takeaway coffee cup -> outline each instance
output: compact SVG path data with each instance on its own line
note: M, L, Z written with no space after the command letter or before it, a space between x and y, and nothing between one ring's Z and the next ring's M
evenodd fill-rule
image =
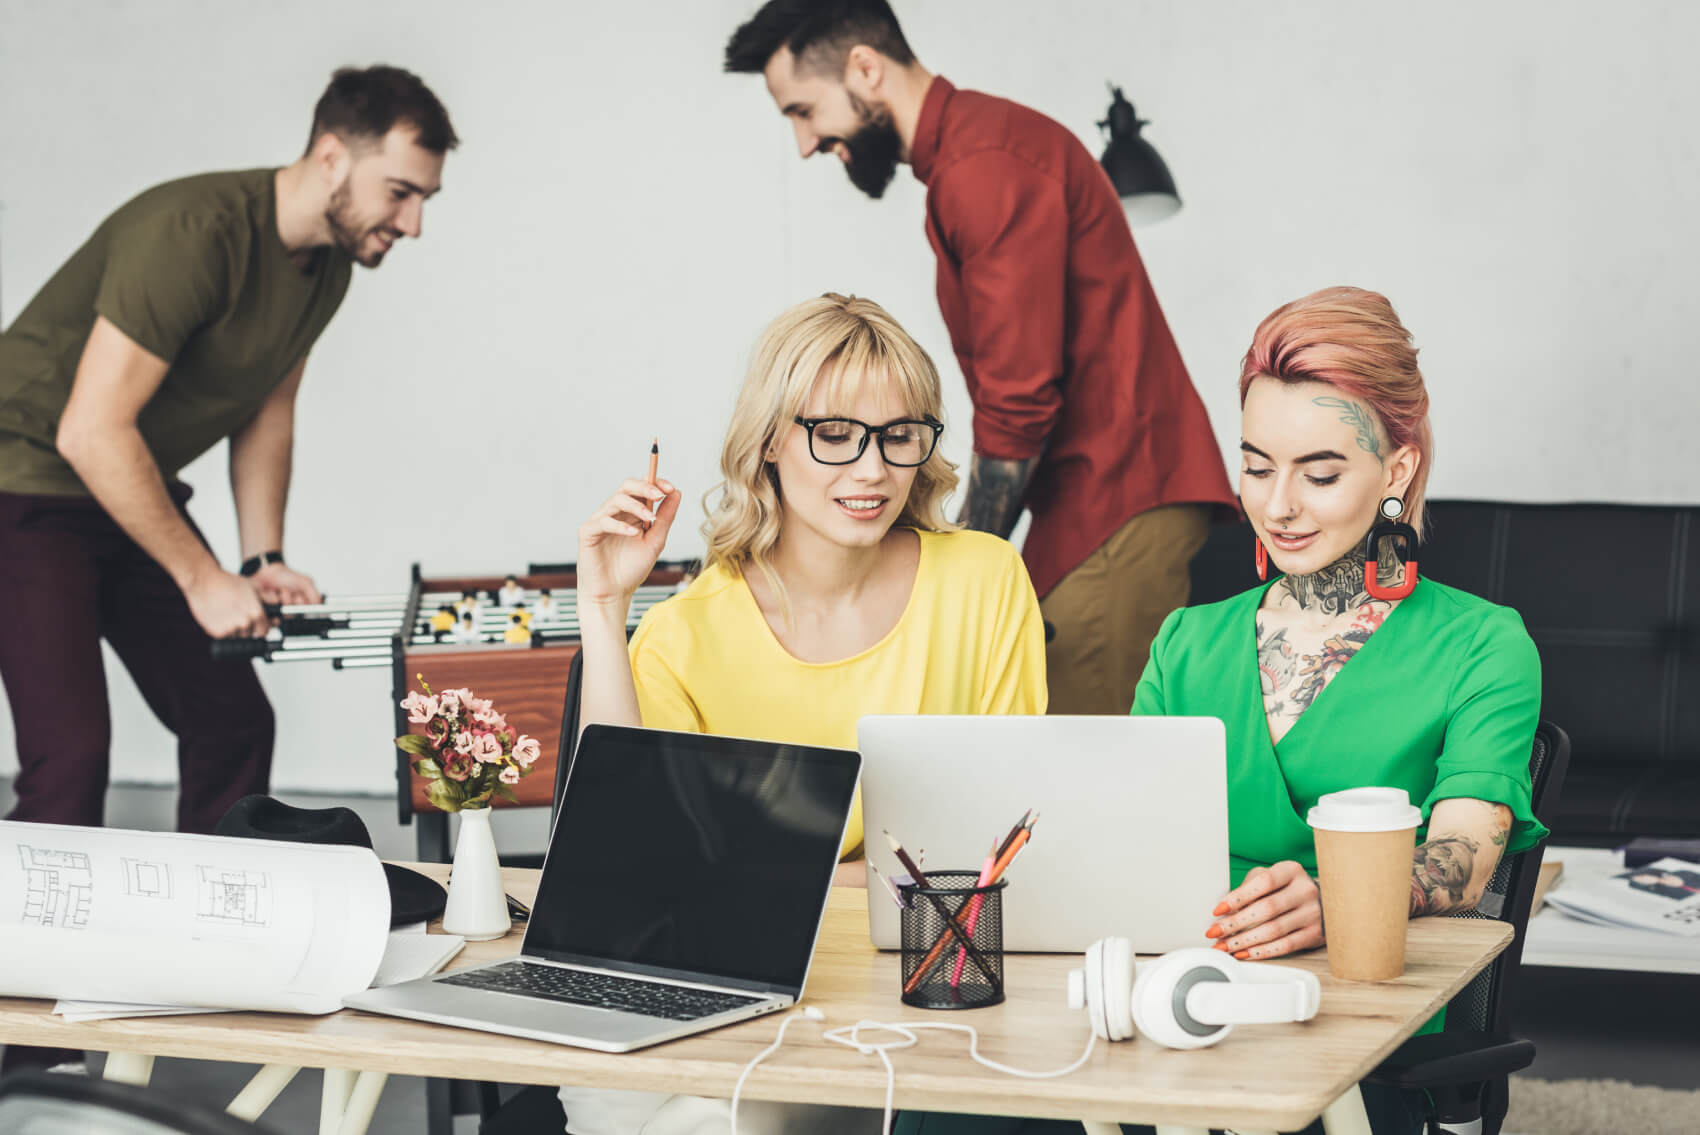
M1415 829L1421 824L1421 811L1410 803L1406 790L1386 787L1366 787L1323 795L1306 816L1314 834L1330 971L1335 977L1364 981L1390 980L1403 974Z

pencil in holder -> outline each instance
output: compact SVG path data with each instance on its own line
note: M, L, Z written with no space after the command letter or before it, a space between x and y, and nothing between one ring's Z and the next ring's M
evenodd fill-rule
M984 887L978 885L979 871L928 871L928 885L899 884L906 903L901 913L902 1002L915 1007L934 1009L964 1009L1000 1004L1004 999L1002 920L1002 893L1007 882L1000 880Z

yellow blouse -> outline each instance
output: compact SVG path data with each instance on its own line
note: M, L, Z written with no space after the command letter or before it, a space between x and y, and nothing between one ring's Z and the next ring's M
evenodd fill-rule
M741 574L720 564L706 571L683 592L649 609L633 636L630 651L643 724L648 727L855 749L858 719L869 714L1042 714L1047 706L1043 627L1035 593L1018 552L1007 542L982 532L920 532L919 565L909 601L896 626L879 642L854 656L828 663L804 663L787 652L774 635ZM863 837L859 796L847 828L842 855L858 854Z

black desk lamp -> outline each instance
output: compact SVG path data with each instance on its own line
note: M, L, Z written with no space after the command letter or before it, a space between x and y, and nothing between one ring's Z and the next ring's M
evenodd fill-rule
M1134 108L1125 98L1120 88L1109 83L1113 98L1106 119L1097 124L1110 135L1101 162L1119 195L1131 223L1137 226L1151 224L1173 215L1181 206L1172 175L1154 147L1140 135L1140 129L1148 123L1137 118Z

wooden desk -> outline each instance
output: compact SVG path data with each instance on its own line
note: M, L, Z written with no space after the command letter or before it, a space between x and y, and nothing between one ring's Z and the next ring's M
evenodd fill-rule
M992 1072L971 1061L963 1036L927 1031L916 1047L893 1054L899 1108L1077 1119L1096 1132L1102 1122L1142 1122L1182 1128L1231 1127L1242 1132L1298 1129L1325 1111L1331 1132L1367 1132L1356 1083L1510 943L1511 928L1495 921L1429 918L1411 924L1405 976L1389 983L1361 984L1331 979L1322 954L1303 955L1291 963L1318 974L1322 987L1321 1013L1311 1023L1242 1027L1210 1050L1170 1051L1146 1041L1097 1045L1090 1061L1072 1075L1054 1080L1022 1080ZM765 1017L629 1054L609 1054L350 1011L319 1017L247 1013L66 1023L41 1000L0 999L0 1041L143 1054L139 1061L114 1058L116 1077L144 1081L154 1055L268 1064L232 1106L235 1114L258 1115L300 1066L349 1070L327 1078L323 1132L362 1133L382 1085L379 1073L446 1076L511 1083L572 1083L728 1097L741 1070L775 1035L780 1019ZM1010 955L1004 1005L960 1013L927 1013L899 1003L899 957L872 949L866 931L866 891L840 888L833 894L804 999L826 1013L825 1024L800 1021L745 1085L744 1098L878 1107L883 1105L886 1072L879 1061L821 1039L822 1030L862 1020L936 1020L974 1024L980 1031L980 1051L992 1060L1035 1070L1063 1067L1079 1056L1089 1035L1086 1014L1066 1009L1066 972L1081 963L1068 955ZM495 942L469 944L456 967L517 953L520 933ZM507 889L526 901L535 893L537 871L509 870ZM446 865L420 865L441 879Z

